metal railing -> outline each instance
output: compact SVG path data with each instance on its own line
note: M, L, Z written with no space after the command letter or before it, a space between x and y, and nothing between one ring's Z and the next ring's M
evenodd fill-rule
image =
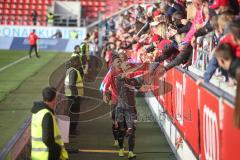
M85 20L81 19L80 18L78 15L71 15L71 16L63 14L54 14L53 22L53 26L62 26L73 27L77 27L84 26L85 24ZM46 24L49 25L47 21L47 17L46 20Z
M214 36L213 32L210 33L202 37L199 37L197 40L197 47L193 52L192 64L189 68L190 71L201 77L203 77L209 63L209 61L213 55L212 51L214 47ZM235 87L233 86L228 86L224 79L224 76L222 75L213 75L210 81L210 83L228 93L233 96L235 96Z

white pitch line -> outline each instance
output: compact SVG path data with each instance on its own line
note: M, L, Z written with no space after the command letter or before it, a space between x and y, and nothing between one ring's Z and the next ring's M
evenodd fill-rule
M26 56L24 57L23 57L19 59L18 60L11 63L1 68L0 67L0 72L18 63L28 58L30 56Z

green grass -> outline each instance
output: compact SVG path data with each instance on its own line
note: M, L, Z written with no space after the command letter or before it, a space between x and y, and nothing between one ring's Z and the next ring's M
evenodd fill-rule
M66 60L69 55L65 54L62 54L42 52L40 59L33 58L32 60L28 59L21 62L10 68L0 72L0 89L2 97L6 97L0 103L0 151L3 147L12 137L23 124L26 119L31 113L30 111L34 100L41 100L41 92L42 88L48 85L49 81L49 77L54 70Z
M9 93L15 89L27 78L35 73L45 65L55 56L56 56L56 53L42 52L40 53L41 57L40 59L34 58L30 59L26 59L2 71L0 71L0 101L4 99ZM20 51L0 51L0 68L1 68L25 56L26 56L26 52Z
M28 59L0 73L0 90L6 98L0 102L0 151L23 124L26 119L31 113L30 111L34 100L41 100L41 92L42 88L48 85L50 76L61 64L65 62L69 55L67 54L41 53L41 58L39 59L34 58L30 60ZM136 98L137 102L138 111L142 113L139 117L140 121L137 128L136 135L136 153L138 153L138 159L151 160L156 160L160 159L164 160L173 159L171 150L158 126L153 122L151 120L150 111L147 106L147 105L142 97ZM113 140L111 130L111 121L108 116L107 117L94 121L79 124L80 135L70 137L71 143L66 147L76 149L117 149L111 147ZM70 159L82 159L86 160L99 159L112 159L116 160L127 159L126 157L122 158L118 158L115 154L74 153L70 155ZM6 65L22 57L20 57L10 60L5 59L5 65ZM81 109L88 108L90 102L85 102ZM3 53L0 52L0 63L3 67L1 57ZM141 122L141 120L150 120L150 122ZM24 53L20 52L18 53L24 56ZM108 110L108 106L100 106L104 107ZM97 92L93 92L97 97ZM126 139L125 144L126 146L127 141ZM5 52L7 54L13 54Z
M9 64L10 63L11 63L27 55L27 52L25 51L12 51L0 50L0 68L1 68Z

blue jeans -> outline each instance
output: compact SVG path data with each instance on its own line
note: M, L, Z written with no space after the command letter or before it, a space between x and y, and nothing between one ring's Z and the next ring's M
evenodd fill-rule
M212 57L211 60L210 60L205 73L204 74L204 82L209 82L215 72L218 67L219 69L219 67L216 57ZM227 71L226 71L222 69L221 70L223 75L226 79L227 82L228 80L228 75Z

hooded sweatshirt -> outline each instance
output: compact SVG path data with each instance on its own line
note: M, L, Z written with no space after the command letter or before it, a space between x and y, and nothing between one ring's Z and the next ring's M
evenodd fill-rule
M61 146L55 142L54 135L54 130L53 119L50 113L45 113L47 114L43 117L42 126L42 139L44 144L48 147L49 151L49 156L48 160L55 160L59 159L61 151ZM39 112L39 111L43 109L47 109L51 112L53 113L53 110L48 107L44 102L40 101L36 102L34 102L34 104L31 110L32 113L35 114Z

